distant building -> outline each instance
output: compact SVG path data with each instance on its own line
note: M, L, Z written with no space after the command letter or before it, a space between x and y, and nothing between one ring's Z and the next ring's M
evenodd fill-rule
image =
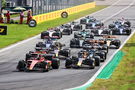
M6 0L7 2L7 7L12 7L21 6L25 7L26 6L32 6L32 0Z

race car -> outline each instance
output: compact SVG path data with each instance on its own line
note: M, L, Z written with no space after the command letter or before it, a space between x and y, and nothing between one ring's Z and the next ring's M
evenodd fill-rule
M70 28L64 28L62 32L63 35L68 35L72 34L72 29Z
M62 24L59 28L63 29L64 28L72 28L71 23L67 23L69 24Z
M59 28L61 31L63 35L68 35L72 34L72 29L71 24L64 24L59 27Z
M53 28L49 29L46 31L41 32L41 39L46 39L50 38L54 39L58 39L62 38L62 31L61 33L60 29L56 28Z
M125 24L126 25L115 26L117 25L111 24L109 26L110 31L111 29L111 34L114 35L130 35L132 31L132 29Z
M39 71L43 72L48 71L52 68L54 69L58 69L60 64L60 60L58 58L54 58L48 59L47 57L40 54L36 54L35 53L31 54L31 57L27 60L20 60L18 63L17 67L16 67L18 71L27 71L25 72L32 71Z
M131 27L131 22L130 21L123 18L121 19L119 19L113 22L114 24L119 25L127 25L127 27Z
M93 17L87 16L84 18L80 19L80 24L87 24L87 23L96 21L97 20Z
M81 48L83 45L83 41L85 40L81 40L78 38L74 38L70 40L70 48Z
M86 23L85 29L99 29L105 25L100 21L97 20L93 22Z
M90 49L86 49L88 52L92 54L92 52L95 56L99 56L100 58L100 62L104 62L106 60L107 56L107 52L106 51L94 48Z
M45 42L39 42L37 43L35 48L36 50L37 51L42 50L40 51L45 51L49 53L56 53L54 54L58 57L63 57L61 56L65 57L69 57L70 55L70 49L66 48L62 49L63 46L65 46L65 44L61 44L60 42L53 41L52 43L48 42L43 43Z
M75 32L74 34L74 38L78 38L82 39L91 38L93 39L94 38L94 34L89 31L85 30L81 30L83 31Z
M109 29L111 30L111 34L114 35L130 35L132 31L130 27L131 27L131 23L129 21L123 20L118 20L114 22L112 22L114 23L109 25Z
M95 53L91 53L85 50L81 50L78 54L78 57L73 56L73 57L67 59L65 63L65 67L68 68L79 68L84 66L82 65L87 65L90 69L94 69L96 67L94 66L99 66L100 64L100 57L95 55Z
M81 19L80 20L80 24L84 24L88 23L88 19L87 18L83 18Z
M73 31L78 31L82 30L82 25L80 24L75 25L73 27Z
M115 37L117 36L106 35L104 36L103 37L105 42L109 48L114 48L118 49L120 47L121 43L121 41L120 40Z
M95 36L110 35L111 32L110 29L103 27L99 29L92 29L91 31L94 35Z
M110 48L114 48L118 49L120 47L121 43L121 41L120 40L115 37L117 36L107 35L103 35L103 38L101 38L97 40L95 39L96 40L92 39L94 40L90 39L91 40L87 39L82 42L82 48L84 44L85 45L88 44L91 45L93 44L93 41L95 45L96 43L100 45L98 46L105 46L104 49L105 47L108 48L106 47Z
M91 49L95 49L103 51L107 54L108 52L108 47L104 40L100 40L99 38L99 40L87 39L85 41L84 39L83 46L82 45L83 49L88 49L86 50Z

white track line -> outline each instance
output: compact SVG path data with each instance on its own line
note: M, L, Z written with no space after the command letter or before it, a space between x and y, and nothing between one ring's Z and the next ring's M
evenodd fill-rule
M76 88L65 89L66 90L71 90L77 88L80 88L92 83L96 78L98 75L107 64L111 61L114 56L125 44L133 35L135 33L135 29L130 36L126 39L119 49L117 49L109 59L109 60L104 63L100 68L93 76L93 77L86 82L86 83L81 86L75 87ZM104 20L102 21L105 22L115 16L127 9L135 3L135 0L131 3L131 4L126 7L122 9L118 12ZM121 0L119 0L119 1L120 1ZM118 3L118 2L117 1L117 3Z
M41 34L37 35L31 38L18 42L7 47L2 49L0 49L0 53L13 48L17 46L27 42L35 39L36 37L37 39L40 35Z
M99 13L107 9L112 7L121 1L122 0L119 0L117 1L111 5L106 8L103 9L91 14L91 15Z

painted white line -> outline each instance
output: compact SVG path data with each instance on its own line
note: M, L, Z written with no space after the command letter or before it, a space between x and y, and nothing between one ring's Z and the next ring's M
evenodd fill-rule
M103 9L91 14L91 15L99 13L107 9L112 7L120 2L122 0L119 0L117 1L111 5L106 8Z
M118 12L107 18L102 21L105 22L115 16L124 11L130 7L135 3L135 0L131 3L131 4L126 7L122 9Z
M117 49L109 59L109 60L104 63L100 68L93 76L91 79L90 79L84 84L80 86L72 88L66 89L64 90L72 90L76 88L80 88L92 83L96 78L98 75L107 64L111 61L114 56L125 44L133 35L135 33L135 29L130 36L126 39L119 49ZM102 21L105 22L115 16L127 9L135 3L135 0L132 2L132 3L118 12L104 20Z
M122 0L118 0L118 1L107 7L103 9L98 11L91 14L89 15L93 16L93 15L101 12L107 9L112 7L121 1ZM77 21L87 16L90 16L88 15L85 16L75 20L76 21Z
M18 42L7 47L0 50L0 53L13 48L17 46L27 42L31 40L35 40L34 39L39 37L40 35L41 34L37 35L31 38Z

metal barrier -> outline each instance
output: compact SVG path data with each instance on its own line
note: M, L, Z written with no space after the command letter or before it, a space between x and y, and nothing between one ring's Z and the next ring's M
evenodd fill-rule
M72 14L82 11L92 8L96 7L95 6L95 2L89 2L91 3L87 3L75 6L69 8L61 9L63 10L58 10L47 13L36 15L33 16L33 19L36 20L37 24L40 23L44 22L45 21L52 20L58 18L60 18L62 13L65 12L69 15Z
M83 4L92 2L95 0L33 0L32 3L33 11L33 15L36 15L50 12L59 10L67 8L71 8L71 7Z

